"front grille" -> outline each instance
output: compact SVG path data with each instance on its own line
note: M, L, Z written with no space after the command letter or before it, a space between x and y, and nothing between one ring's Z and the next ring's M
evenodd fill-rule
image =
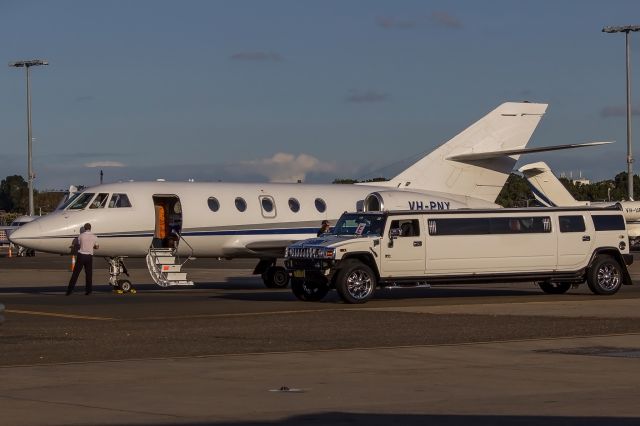
M290 248L288 252L288 258L309 259L315 259L324 258L325 253L324 248L314 247L303 247L299 248Z

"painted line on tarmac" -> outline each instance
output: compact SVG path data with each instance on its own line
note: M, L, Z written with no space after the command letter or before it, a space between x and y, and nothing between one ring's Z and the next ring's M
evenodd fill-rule
M56 366L79 365L110 363L135 362L202 359L230 357L261 356L339 352L384 350L412 349L446 347L479 346L501 344L551 341L604 338L615 337L636 336L640 336L639 332L630 332L628 333L619 333L592 335L574 335L553 337L514 339L487 341L431 344L405 345L381 346L342 348L298 350L284 351L257 352L212 354L181 356L170 356L158 357L113 359L78 361L44 363L26 364L0 365L0 369Z
M65 314L51 312L33 311L23 310L5 309L4 313L9 313L29 315L57 317L61 318L74 319L96 320L99 321L110 321L115 320L115 318L105 317L85 316L81 315Z
M358 310L351 308L326 308L324 309L314 309L304 310L306 309L294 310L264 311L260 312L231 313L221 314L200 314L177 316L162 316L140 317L131 318L130 320L151 320L155 321L166 320L192 319L207 318L224 318L243 317L262 316L286 314L314 313L325 312L345 311Z

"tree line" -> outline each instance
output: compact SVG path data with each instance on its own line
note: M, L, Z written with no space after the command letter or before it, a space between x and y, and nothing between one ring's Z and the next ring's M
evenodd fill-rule
M5 177L0 183L0 212L18 214L28 214L29 201L28 184L21 175L13 175ZM42 191L34 190L34 208L36 213L42 212L44 214L54 210L65 195L65 193L60 191Z

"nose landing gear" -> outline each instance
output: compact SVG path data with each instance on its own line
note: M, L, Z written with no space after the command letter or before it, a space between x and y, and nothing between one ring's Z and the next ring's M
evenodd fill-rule
M136 290L134 289L130 280L126 279L120 279L120 275L124 273L128 277L129 275L126 267L124 263L123 257L112 257L107 259L109 266L109 283L112 287L112 289L115 293L120 294L128 293L135 294Z

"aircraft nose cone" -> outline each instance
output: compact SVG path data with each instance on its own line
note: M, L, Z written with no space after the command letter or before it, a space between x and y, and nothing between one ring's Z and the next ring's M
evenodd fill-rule
M28 223L12 231L8 236L9 240L13 243L22 246L31 248L31 244L34 238L38 237L42 232L41 224L37 221L33 221L35 222Z

